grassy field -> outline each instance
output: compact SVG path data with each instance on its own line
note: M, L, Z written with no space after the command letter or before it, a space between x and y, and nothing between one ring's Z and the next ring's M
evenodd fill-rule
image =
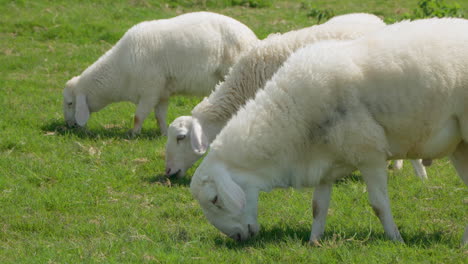
M87 131L65 128L62 113L62 92L65 82L73 76L78 75L114 44L128 28L140 21L170 17L190 11L207 10L231 16L247 24L262 39L272 32L283 32L317 23L317 18L307 14L370 12L384 17L387 22L398 20L412 13L417 6L418 0L282 1L226 1L203 0L192 1L176 0L170 1L132 0L66 1L62 0L10 1L0 0L0 263L239 263L305 262L334 263L467 263L468 249L459 243L468 218L468 190L447 160L439 160L428 169L429 181L422 182L414 176L411 166L407 163L402 171L390 172L389 186L393 213L406 244L393 243L385 238L382 227L369 206L364 185L358 172L338 183L334 189L323 247L310 247L307 242L312 221L311 204L312 190L283 189L261 194L259 206L259 221L262 227L261 234L251 241L240 244L230 240L208 223L188 190L192 168L185 179L167 179L163 178L165 137L161 137L153 117L146 119L141 137L128 139L126 133L131 127L135 106L128 103L113 104L91 117ZM202 98L172 97L169 109L169 122L181 115L187 115ZM460 7L468 11L468 0L459 0Z

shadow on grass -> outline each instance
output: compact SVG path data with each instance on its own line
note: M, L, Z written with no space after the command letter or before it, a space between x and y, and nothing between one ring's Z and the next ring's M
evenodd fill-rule
M356 170L349 175L346 176L336 181L335 184L339 185L341 184L356 183L360 182L364 183L364 181L360 172ZM390 171L394 170L390 168L389 169L388 177L390 177Z
M179 177L173 177L175 176L168 177L162 174L146 177L143 177L143 181L150 184L155 184L164 186L169 187L174 187L181 186L188 187L190 184L191 179L187 177L177 178Z
M285 228L275 228L271 229L265 230L262 229L258 235L251 239L246 241L238 242L226 237L221 232L215 240L215 245L219 247L225 247L231 249L239 249L251 247L257 248L261 248L265 247L268 243L275 243L283 241L289 239L299 240L303 243L307 243L308 239L310 235L310 230L305 228L301 229Z
M66 125L63 120L52 120L40 127L44 133L48 133L52 132L59 136L74 135L83 139L104 139L109 138L132 139L155 139L161 136L160 131L148 130L143 129L140 135L132 137L129 132L130 128L112 127L108 128L102 127L96 129L90 130L85 127L73 127L71 128Z
M395 243L395 245L400 245L399 242L393 242L389 240L383 232L377 232L361 230L356 232L356 230L344 230L338 233L331 231L325 232L319 246L315 245L309 245L310 229L306 227L302 228L287 228L274 227L266 230L261 230L257 236L247 241L237 242L224 236L221 234L215 241L215 245L219 247L223 247L231 249L241 249L250 247L259 248L263 248L269 244L274 243L296 241L305 246L315 247L334 248L346 244L352 244L356 245L365 244L371 244L383 242ZM411 235L402 234L406 247L429 247L435 244L452 244L447 239L443 231L436 231L431 233L418 232Z
M337 185L351 183L363 182L363 181L362 177L360 173L361 172L355 171L349 175L342 178L336 181L335 184Z

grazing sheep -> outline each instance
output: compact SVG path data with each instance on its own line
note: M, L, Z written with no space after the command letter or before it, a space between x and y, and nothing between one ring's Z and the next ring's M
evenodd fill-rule
M356 40L323 42L308 46L294 53L255 97L236 113L211 144L211 150L192 177L191 192L199 202L208 220L225 234L236 240L247 240L259 231L257 216L258 193L277 187L320 187L314 192L313 207L313 222L310 242L317 242L323 234L333 182L356 169L360 170L367 187L370 203L381 222L387 236L392 240L403 241L392 216L387 190L387 160L400 159L435 159L449 156L460 177L468 184L468 19L427 19L395 24ZM462 243L468 243L468 231L464 232Z
M254 97L255 93L270 79L288 57L296 50L308 44L324 40L337 39L354 39L364 34L384 27L385 23L379 18L373 15L359 13L339 16L335 17L323 24L281 34L274 34L262 41L248 52L235 64L224 82L218 84L214 92L195 107L192 112L192 116L182 116L173 121L168 130L168 139L166 147L166 175L171 176L176 174L180 177L184 176L187 169L191 167L206 151L208 146L214 139L234 113L249 99Z
M64 97L63 107L65 119L68 125L85 126L91 112L96 112L112 102L131 101L137 105L132 133L137 135L140 131L144 120L153 109L162 134L166 135L166 115L169 96L176 93L180 94L207 95L228 72L230 67L241 57L240 55L254 45L258 40L254 33L245 25L229 17L209 12L196 12L182 15L173 18L142 22L129 29L113 48L107 52L79 76L68 81L63 93Z

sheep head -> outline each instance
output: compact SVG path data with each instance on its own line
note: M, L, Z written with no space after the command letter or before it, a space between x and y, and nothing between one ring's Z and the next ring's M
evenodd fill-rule
M189 116L181 116L174 120L168 128L168 137L166 145L166 176L176 175L179 177L183 177L188 169L199 159L201 158L208 148L208 140L198 120Z
M64 117L66 122L68 126L74 126L78 124L80 126L84 126L89 118L90 114L86 96L83 94L76 94L76 88L79 77L73 77L73 78L67 82L63 92L63 107Z
M192 194L199 202L202 209L209 222L225 234L231 238L238 241L246 240L257 234L259 230L259 226L257 222L257 213L258 191L252 188L243 188L230 177L234 173L219 159L210 152L196 171L192 179L190 187Z

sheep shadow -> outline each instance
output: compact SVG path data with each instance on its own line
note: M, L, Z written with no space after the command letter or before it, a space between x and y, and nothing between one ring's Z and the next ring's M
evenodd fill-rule
M172 176L168 177L162 174L156 174L158 175L154 175L142 178L142 181L148 184L154 184L163 186L168 187L176 187L180 186L187 187L190 185L191 178L185 177L177 178L179 177Z
M311 230L309 226L303 228L275 227L265 230L261 230L257 236L247 241L239 242L233 240L222 235L215 239L215 246L222 248L226 248L234 250L243 249L251 247L256 248L263 248L273 243L284 242L290 243L296 241L303 245L318 248L335 248L342 245L351 243L367 245L375 243L386 242L398 244L400 242L394 242L388 239L382 231L375 232L370 230L343 230L339 232L335 230L325 231L322 239L319 245L309 245L309 239ZM418 232L409 235L403 233L402 236L405 242L404 246L411 247L422 247L427 248L437 244L447 244L452 243L446 239L443 231L438 230L431 233Z
M354 171L348 175L335 181L334 185L340 185L354 183L360 183L358 182L364 183L364 181L363 179L360 171L356 170L357 171ZM394 171L395 170L391 167L389 167L388 170L390 171ZM391 173L389 171L388 176L389 178L391 175Z
M271 243L276 243L293 238L295 240L300 240L302 244L306 244L308 240L308 236L310 236L310 231L305 228L298 229L288 228L283 228L276 227L266 230L262 229L258 235L246 241L238 242L231 239L220 233L218 237L216 237L214 243L216 247L222 248L226 248L234 250L238 249L242 249L251 247L256 248L262 248L266 246Z
M363 182L362 176L361 175L359 171L355 171L350 174L344 177L337 180L334 184L336 185L347 184L352 183Z
M59 120L51 120L45 124L40 127L43 133L54 133L55 135L64 136L73 135L79 138L84 139L102 139L115 138L128 140L135 139L145 139L150 140L158 138L162 136L159 130L153 130L143 129L140 135L132 136L129 132L130 128L124 128L116 126L114 127L102 127L94 128L91 130L85 127L69 127L65 124L63 120Z

